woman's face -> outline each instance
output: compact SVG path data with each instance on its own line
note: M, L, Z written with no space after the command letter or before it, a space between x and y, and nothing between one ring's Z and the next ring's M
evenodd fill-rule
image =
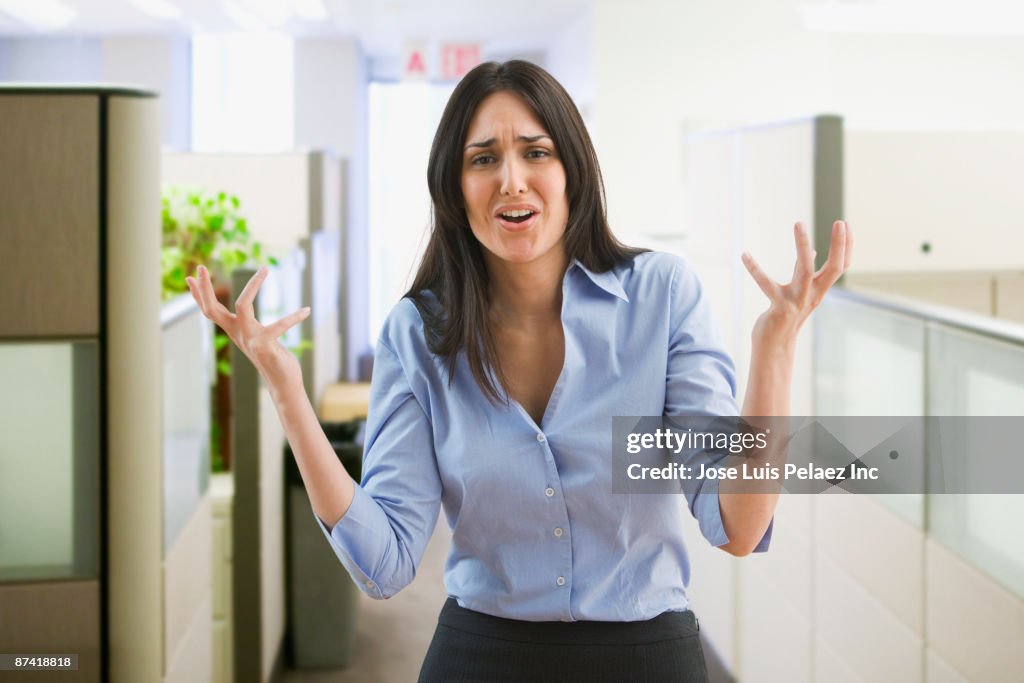
M469 224L476 238L485 247L488 263L495 257L510 263L527 263L547 258L563 267L564 252L562 241L568 219L565 170L550 136L523 100L511 92L497 92L484 99L478 107L470 124L464 146L461 184Z

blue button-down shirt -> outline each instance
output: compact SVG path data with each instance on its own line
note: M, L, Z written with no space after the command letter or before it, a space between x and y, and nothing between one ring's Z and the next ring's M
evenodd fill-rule
M681 527L679 495L612 493L612 416L669 414L736 415L734 368L713 325L711 311L695 273L686 261L666 254L644 253L606 273L593 272L574 261L563 279L564 365L539 426L515 400L495 406L481 392L463 355L459 357L451 387L446 364L427 349L420 315L410 299L402 300L388 317L377 345L366 434L362 481L345 516L331 529L320 523L339 559L366 594L378 598L390 597L412 580L443 504L453 536L445 571L445 588L463 607L492 615L531 621L628 621L649 619L665 611L686 610L690 563ZM715 547L728 542L720 515L716 479L685 495L703 535ZM771 526L756 550L767 549Z

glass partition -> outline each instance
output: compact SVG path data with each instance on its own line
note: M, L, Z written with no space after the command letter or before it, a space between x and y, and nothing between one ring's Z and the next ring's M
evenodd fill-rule
M161 311L162 333L163 457L164 551L169 552L208 487L210 468L210 399L212 371L209 360L213 358L211 325L201 314L189 294L164 304Z
M43 341L27 343L0 343L0 477L0 581L97 577L99 536L99 450L100 431L98 343L92 340L74 341Z
M919 319L834 296L828 296L815 314L814 331L814 411L817 416L912 416L925 414L925 323ZM924 523L924 497L919 494L875 495L877 500L920 529ZM863 444L859 452L865 452L875 444ZM849 435L846 443L856 443L856 435Z
M1024 345L1014 345L933 323L929 326L928 397L931 414L971 416L1020 416L1024 410ZM1024 495L992 494L955 495L951 494L933 494L928 497L929 533L940 542L1020 595L1024 597L1024 537L1019 527L1024 515ZM956 477L967 477L970 469L998 467L998 458L1006 454L991 454L982 449L972 449L968 458L944 458L942 465Z

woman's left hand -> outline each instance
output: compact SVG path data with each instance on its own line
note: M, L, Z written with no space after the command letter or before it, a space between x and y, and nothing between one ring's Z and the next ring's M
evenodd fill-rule
M770 300L770 308L760 316L754 326L753 337L789 340L794 339L804 322L823 299L829 289L850 265L853 240L851 231L845 221L835 221L832 231L831 242L828 258L820 270L814 271L815 253L804 225L798 222L794 228L797 255L792 281L786 285L776 282L766 274L749 253L744 253L742 259L745 266L760 288Z

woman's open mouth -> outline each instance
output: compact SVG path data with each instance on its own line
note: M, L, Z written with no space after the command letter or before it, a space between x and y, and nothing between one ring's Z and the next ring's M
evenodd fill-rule
M527 209L511 210L501 212L496 215L498 222L507 229L512 230L520 230L528 228L536 220L537 212Z

